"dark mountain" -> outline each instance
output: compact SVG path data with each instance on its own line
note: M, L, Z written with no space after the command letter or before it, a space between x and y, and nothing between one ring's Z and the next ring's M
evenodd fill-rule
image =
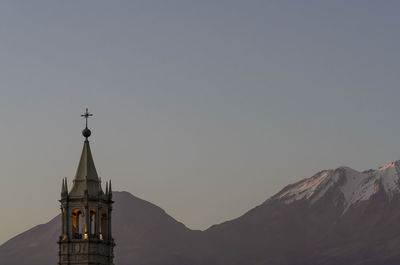
M135 197L127 192L114 192L113 197L115 201L113 213L113 235L117 243L115 251L115 264L130 264L189 264L190 260L186 258L183 252L186 247L185 243L187 239L198 232L190 230L167 214L160 208L148 202ZM59 215L49 222L35 227L17 236L0 246L0 264L11 265L30 265L34 264L47 265L53 265L58 263L58 246L56 243L60 234L61 220Z
M115 264L120 265L300 265L331 265L344 264L367 265L389 265L400 264L400 162L395 162L375 170L360 172L345 167L322 171L313 176L288 186L274 196L237 219L213 226L205 231L192 231L168 215L158 207L135 197L126 192L114 192L115 202L113 232L117 244ZM0 259L2 264L13 265L39 264L44 265L57 264L57 247L55 243L59 234L60 221L58 217L46 224L37 226L0 246Z

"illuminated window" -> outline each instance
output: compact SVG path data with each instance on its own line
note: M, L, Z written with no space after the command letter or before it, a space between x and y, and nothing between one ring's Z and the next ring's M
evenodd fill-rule
M83 222L82 213L80 209L75 209L72 214L72 228L73 238L81 238L82 236L83 226Z

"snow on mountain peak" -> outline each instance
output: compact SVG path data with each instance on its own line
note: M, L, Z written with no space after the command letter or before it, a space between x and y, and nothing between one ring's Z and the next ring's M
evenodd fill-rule
M336 187L342 193L344 200L345 211L353 205L361 201L368 199L382 188L390 199L396 194L400 192L400 160L383 166L376 170L370 170L362 172L346 167L340 167L335 169L325 170L318 173L310 177L288 186L272 198L276 200L281 200L288 204L300 200L308 200L314 203L324 196L332 187Z

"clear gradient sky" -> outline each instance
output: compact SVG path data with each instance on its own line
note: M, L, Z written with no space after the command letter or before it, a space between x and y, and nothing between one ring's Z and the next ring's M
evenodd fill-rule
M112 178L114 190L125 190L158 205L190 228L199 229L237 217L259 204L288 184L324 169L346 165L362 171L400 159L400 33L400 1L323 1L190 0L128 1L15 1L0 2L0 243L37 224L46 222L59 213L61 178L68 177L70 186L78 163L83 141L81 134L84 124L80 117L86 106L96 115L90 121L92 150L99 175L105 180Z

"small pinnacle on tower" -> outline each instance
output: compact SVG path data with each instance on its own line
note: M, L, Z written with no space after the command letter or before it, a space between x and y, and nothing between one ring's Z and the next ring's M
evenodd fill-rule
M68 193L68 188L67 179L66 176L64 181L65 183L65 191L67 195Z
M62 186L61 191L61 195L64 196L65 192L65 179L62 179Z

